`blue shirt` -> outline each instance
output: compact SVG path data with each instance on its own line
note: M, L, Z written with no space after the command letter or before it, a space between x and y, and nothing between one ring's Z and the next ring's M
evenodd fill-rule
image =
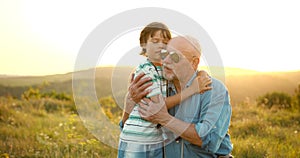
M165 151L166 157L176 158L182 156L186 158L195 157L199 157L203 158L208 157L216 157L219 155L226 155L231 152L233 147L228 132L230 122L231 114L231 108L229 95L227 90L223 83L216 79L212 78L212 90L206 92L202 94L196 94L187 99L171 109L169 109L169 113L175 117L183 121L195 124L195 127L198 134L202 141L202 145L201 147L194 145L189 142L182 139L178 139L176 135L166 129L166 133L169 141L165 147ZM174 85L170 83L168 90L168 95L174 95L176 92ZM195 73L185 87L188 87L197 76L197 71Z

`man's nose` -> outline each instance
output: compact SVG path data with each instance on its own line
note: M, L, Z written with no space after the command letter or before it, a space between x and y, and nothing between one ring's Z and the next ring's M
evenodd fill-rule
M171 63L170 56L171 55L168 55L162 60L163 64L170 64Z

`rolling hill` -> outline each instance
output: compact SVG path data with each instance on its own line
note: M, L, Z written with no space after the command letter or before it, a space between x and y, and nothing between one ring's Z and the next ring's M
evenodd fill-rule
M0 75L0 96L10 95L19 98L23 92L30 87L40 87L44 84L42 91L50 91L54 90L58 92L72 93L72 82L75 84L88 85L94 85L97 97L99 98L111 95L115 98L118 104L122 104L124 96L126 92L129 75L133 71L133 67L98 67L98 68L71 73L55 75L33 77L31 76L11 76ZM279 91L293 94L294 90L300 82L300 71L292 72L258 72L250 70L231 68L225 68L225 74L224 81L227 86L231 96L231 100L234 105L247 99L254 101L258 97L268 92ZM72 76L77 77L72 80ZM218 76L212 75L218 78Z

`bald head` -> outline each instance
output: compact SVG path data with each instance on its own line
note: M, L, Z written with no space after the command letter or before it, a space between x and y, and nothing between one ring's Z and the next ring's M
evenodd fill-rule
M200 58L201 54L201 50L200 45L197 39L194 38L190 36L178 36L173 38L169 41L168 46L172 48L182 52L183 55L188 56L195 56L199 58Z

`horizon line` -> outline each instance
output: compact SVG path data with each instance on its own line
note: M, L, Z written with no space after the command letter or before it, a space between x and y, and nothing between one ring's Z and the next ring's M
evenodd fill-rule
M119 66L113 65L99 65L93 68L89 68L83 69L76 71L71 71L59 73L47 74L23 74L25 75L19 74L7 74L9 73L4 74L0 74L0 78L21 77L37 77L48 76L61 75L65 75L71 73L77 72L84 71L92 69L101 68L105 68L122 67L130 67L134 68L136 66L124 65ZM210 69L207 67L214 68L219 68L221 67L227 69L238 69L247 71L251 71L259 73L272 73L289 72L295 72L300 71L300 69L284 70L267 70L265 71L252 69L246 68L235 67L227 66L229 67L215 66L199 66L198 69Z

